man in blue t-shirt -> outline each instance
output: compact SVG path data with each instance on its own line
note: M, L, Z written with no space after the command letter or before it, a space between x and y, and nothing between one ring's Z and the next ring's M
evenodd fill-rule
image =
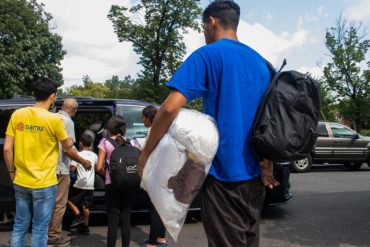
M203 188L203 195L204 207L202 213L202 217L209 246L259 246L259 231L260 213L263 205L265 192L264 184L272 188L279 183L272 176L272 162L268 161L256 156L250 143L254 118L259 104L268 86L270 79L270 74L265 61L256 51L238 41L236 33L240 15L240 10L238 5L232 1L215 1L206 8L203 13L204 34L207 45L200 48L190 55L167 84L171 91L159 110L152 126L151 133L139 161L139 174L141 174L149 155L168 129L171 123L185 103L202 96L204 112L215 118L220 132L220 139L219 148Z

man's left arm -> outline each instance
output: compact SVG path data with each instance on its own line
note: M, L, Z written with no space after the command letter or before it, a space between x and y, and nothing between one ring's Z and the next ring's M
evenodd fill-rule
M159 142L168 130L171 124L177 115L180 111L182 107L186 102L185 96L178 91L173 90L168 96L162 104L160 108L157 113L151 128L150 133L147 139L144 147L141 153L138 164L138 173L141 178L143 171L146 162L149 156Z
M79 155L77 150L73 147L74 142L73 142L72 138L68 137L66 140L62 141L60 141L61 144L64 152L72 159L83 165L86 170L90 170L91 168L91 162L85 159Z
M16 171L16 169L14 165L14 150L13 152L14 144L14 137L12 136L6 135L4 143L4 148L3 152L4 154L4 158L7 168L9 174L12 182L14 182Z

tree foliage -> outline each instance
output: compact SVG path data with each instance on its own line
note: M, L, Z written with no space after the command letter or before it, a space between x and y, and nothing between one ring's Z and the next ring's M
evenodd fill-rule
M200 31L200 24L196 19L200 16L201 10L199 6L200 0L184 0L180 1L168 0L141 0L139 4L129 9L124 7L113 5L109 13L108 18L112 21L115 32L120 42L127 41L132 43L135 52L140 55L139 63L144 68L138 75L134 92L140 99L152 102L161 102L167 95L168 91L164 85L177 69L181 62L186 50L182 34L187 32L188 27ZM146 12L143 16L140 13Z
M43 5L36 2L36 0L0 0L0 7L0 98L9 98L15 95L30 95L30 86L34 79L40 76L48 76L63 84L63 81L61 73L60 62L63 58L65 52L62 48L61 38L58 34L52 33L49 26L52 16L43 10Z
M118 76L114 75L111 79L106 80L105 83L93 82L88 75L84 75L82 79L84 84L80 86L75 85L66 90L66 92L60 92L65 95L82 96L88 96L98 98L113 98L132 99L136 99L135 95L133 92L134 84L134 80L130 76L126 76L123 80L120 80Z
M109 98L119 98L130 99L130 98L134 99L136 98L134 93L133 90L135 80L130 77L131 76L127 76L122 80L120 80L118 76L114 75L111 79L105 81L105 85L109 90L109 92L107 96Z
M326 121L331 121L335 120L335 111L334 113L335 107L335 102L330 88L326 81L322 79L319 79L318 81L320 85L321 105L321 118Z
M324 71L324 76L328 84L339 102L338 107L341 113L346 117L353 121L356 129L360 131L362 122L369 121L370 101L369 93L370 91L369 76L370 62L365 63L366 58L366 54L370 45L370 40L365 38L366 36L361 24L348 23L344 18L340 17L337 22L335 27L328 29L326 33L326 46L329 51L332 61L325 66Z
M109 93L109 88L104 85L104 84L97 82L93 82L88 75L84 75L86 76L83 76L83 83L85 83L81 86L75 85L70 88L67 90L67 94L77 96L87 96L99 98L106 98Z

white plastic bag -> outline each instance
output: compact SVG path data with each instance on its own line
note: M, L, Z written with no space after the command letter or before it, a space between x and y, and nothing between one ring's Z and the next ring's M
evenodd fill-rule
M219 138L218 131L214 120L210 117L199 112L188 110L182 110L172 124L167 134L161 140L151 154L144 169L141 185L148 193L167 230L176 242L179 233L184 223L189 206L199 190L209 170L211 162L217 151Z
M170 127L168 132L171 136L174 139L182 145L199 160L200 163L204 164L211 163L217 151L219 139L219 135L214 119L210 116L200 112L193 110L182 110L175 119Z

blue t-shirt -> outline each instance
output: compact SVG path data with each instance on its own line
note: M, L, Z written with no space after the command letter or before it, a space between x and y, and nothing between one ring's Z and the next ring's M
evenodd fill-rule
M201 47L190 55L167 84L169 88L177 90L185 96L188 101L201 97L203 98L203 105L205 113L215 118L220 132L220 141L218 150L209 173L219 180L224 181L242 181L252 179L260 175L259 161L252 148L250 141L255 114L261 99L269 84L270 76L265 60L255 51L246 45L236 41L227 39L223 39L214 43Z

